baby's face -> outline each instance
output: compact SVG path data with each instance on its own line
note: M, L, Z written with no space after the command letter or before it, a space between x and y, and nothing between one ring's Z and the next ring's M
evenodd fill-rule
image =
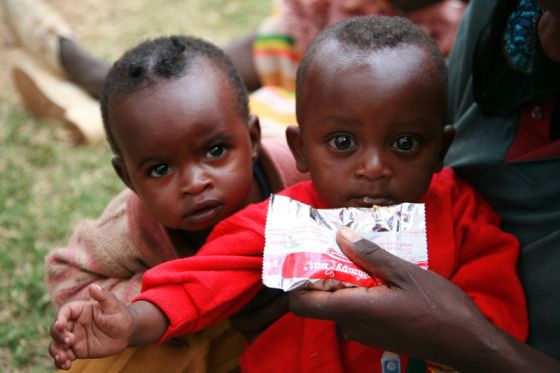
M301 99L299 116L300 126L299 136L295 135L295 148L299 148L298 167L302 170L309 170L312 180L320 195L331 207L362 207L420 201L429 186L433 173L442 167L442 155L451 139L452 128L443 129L444 103L443 93L427 53L417 47L409 46L383 50L368 56L354 52L342 52L337 42L329 42L318 51L311 68Z
M125 166L124 180L141 198L150 212L160 223L169 228L196 231L211 228L220 221L244 206L252 187L252 163L256 159L259 139L252 136L242 117L236 109L233 91L220 70L209 63L201 63L191 67L187 75L117 98L110 106L109 116L117 144L121 151Z

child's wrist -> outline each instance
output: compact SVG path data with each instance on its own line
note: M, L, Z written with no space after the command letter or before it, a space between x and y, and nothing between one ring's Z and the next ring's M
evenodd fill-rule
M140 331L138 327L139 323L140 323L139 319L141 318L140 313L138 307L134 307L135 303L131 303L127 308L131 318L130 334L128 338L128 346L134 346L141 345L141 338Z
M138 301L130 304L127 308L131 318L130 334L128 338L128 346L141 346L157 342L165 333L169 324L166 317L158 307L147 301Z

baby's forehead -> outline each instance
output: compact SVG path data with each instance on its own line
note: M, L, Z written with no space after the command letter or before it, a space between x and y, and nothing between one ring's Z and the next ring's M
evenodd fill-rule
M178 103L184 101L195 101L205 96L207 102L215 102L220 101L221 95L234 96L235 94L224 72L212 64L203 61L194 63L180 75L148 82L142 87L129 91L123 90L114 96L112 102L120 104L123 100L137 102L141 105L150 104L166 104L171 102Z
M444 83L444 78L430 54L424 49L415 45L405 44L394 47L366 51L353 48L342 48L333 43L317 52L315 60L311 65L299 96L300 101L311 95L326 90L333 92L344 90L352 91L352 87L366 91L370 91L374 88L379 91L388 90L395 90L399 87L415 85L432 92L442 90Z
M345 43L334 39L327 40L319 46L311 64L310 71L321 71L336 68L344 70L347 67L363 66L388 62L396 69L401 65L410 65L411 61L416 63L429 62L433 59L429 52L421 46L409 43L402 43L392 46L384 46L372 49L366 49L355 46L349 43Z
M310 70L304 86L297 98L297 102L300 124L306 121L307 115L314 111L323 111L325 115L343 118L359 118L371 108L371 114L393 109L395 119L404 122L413 122L398 113L416 106L421 106L428 110L418 110L418 116L432 119L440 116L446 106L444 79L436 63L431 62L432 55L424 49L413 44L402 44L392 48L384 48L368 51L357 49L343 49L338 45L332 43L327 47L317 52L315 61Z
M123 93L116 96L109 106L109 118L113 127L119 127L123 125L129 128L146 126L147 122L161 123L162 129L166 124L177 123L181 126L168 126L176 130L181 130L195 119L202 125L211 126L215 123L227 122L244 123L244 117L238 109L235 92L220 70L201 66L201 70L197 67L193 66L185 75L160 81L129 93Z

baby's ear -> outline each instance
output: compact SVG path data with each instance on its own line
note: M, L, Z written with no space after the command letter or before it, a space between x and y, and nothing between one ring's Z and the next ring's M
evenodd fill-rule
M296 161L297 170L303 173L308 172L308 169L305 154L303 148L303 143L302 139L301 128L297 126L289 126L286 130L286 136L287 142L292 153Z
M121 156L117 155L113 157L112 162L113 167L115 171L119 177L124 183L125 185L133 191L136 192L131 180L125 163Z
M257 160L260 152L261 146L261 132L260 123L258 117L254 115L250 115L248 121L248 129L250 137L252 150L252 158L253 164Z
M445 125L443 131L442 146L441 151L439 157L440 163L438 169L438 170L442 168L443 166L444 159L453 141L455 134L455 130L453 126L451 125Z

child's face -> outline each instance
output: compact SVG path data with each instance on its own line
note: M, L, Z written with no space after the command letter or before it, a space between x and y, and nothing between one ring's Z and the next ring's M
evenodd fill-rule
M222 72L208 61L193 66L185 76L125 95L116 98L109 108L109 116L116 142L121 151L121 158L117 157L113 161L116 171L126 184L138 194L150 212L160 223L169 228L196 231L208 229L244 206L255 187L252 174L252 164L256 160L260 138L260 130L254 117L249 122L249 131L243 118L236 109L233 91Z
M326 44L319 50L309 71L308 80L298 100L298 118L301 128L291 127L288 131L288 139L300 171L309 171L312 180L320 195L331 207L362 207L420 201L429 186L433 173L441 168L443 156L452 138L453 131L450 125L443 129L444 111L444 97L428 54L417 47L409 46L383 50L368 56L353 51L344 53L335 41Z

